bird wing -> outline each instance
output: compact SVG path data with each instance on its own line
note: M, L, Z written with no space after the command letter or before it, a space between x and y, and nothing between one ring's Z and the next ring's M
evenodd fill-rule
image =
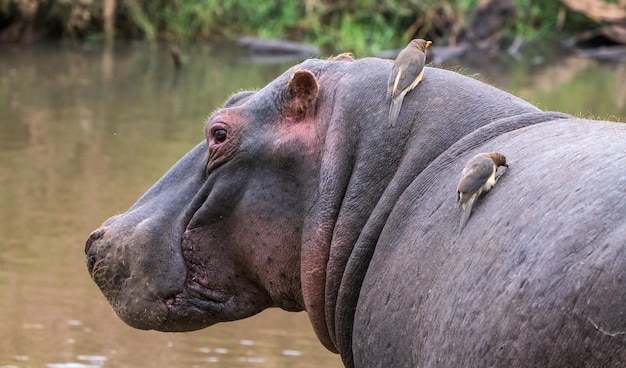
M391 96L395 97L404 91L412 88L423 70L425 64L426 56L424 52L416 49L404 49L398 56L395 63L389 80L391 87Z
M388 99L394 95L394 90L395 82L398 76L398 68L396 64L394 64L394 65L388 79L387 95L387 99Z
M486 157L477 156L469 161L463 170L461 179L459 183L457 191L464 194L463 196L466 200L479 190L487 181L493 173L493 164L492 160Z

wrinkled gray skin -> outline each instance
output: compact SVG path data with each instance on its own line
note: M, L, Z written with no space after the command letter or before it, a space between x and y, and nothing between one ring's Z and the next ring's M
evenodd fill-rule
M270 306L292 311L306 310L319 340L330 350L339 352L346 366L366 367L501 366L622 366L626 360L626 125L578 119L564 114L543 112L526 102L480 82L449 71L427 68L425 80L406 97L396 128L387 128L386 80L394 62L370 58L352 62L309 60L291 69L259 91L236 94L207 120L206 141L194 148L125 213L109 219L89 237L86 247L88 270L121 319L135 328L169 331L187 331L253 315ZM491 192L479 199L463 232L456 234L461 210L455 208L456 185L465 162L477 153L497 151L506 155L509 166Z

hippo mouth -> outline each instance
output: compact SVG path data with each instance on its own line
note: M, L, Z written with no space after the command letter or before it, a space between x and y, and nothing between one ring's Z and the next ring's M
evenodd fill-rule
M228 312L236 302L233 294L225 290L212 286L210 281L215 279L209 273L210 266L203 260L202 253L198 251L197 243L189 236L190 232L186 231L181 239L180 246L182 259L186 269L186 274L180 290L160 299L159 303L165 305L167 314L157 327L153 325L152 329L168 332L179 332L196 330L211 326L217 323L237 319Z
M211 300L204 292L200 294L192 290L188 285L184 291L162 299L159 303L165 306L165 315L162 321L156 325L149 328L166 332L180 332L191 331L201 329L215 324L221 322L218 316L228 303L228 298L224 302Z
M141 330L180 331L188 331L200 329L228 319L228 313L224 313L233 302L233 296L219 289L209 287L209 275L203 269L203 263L193 256L194 247L184 237L179 243L184 251L176 251L176 247L165 247L152 239L144 239L141 234L155 234L151 221L144 221L136 226L133 233L120 235L108 224L90 234L85 246L85 259L88 272L119 317L130 326ZM140 247L145 248L144 256L129 256L130 251ZM127 239L126 246L115 247L121 236Z
M202 248L207 248L199 246L200 242L200 236L196 230L186 230L183 235L181 241L181 255L185 264L187 272L185 283L185 287L191 297L217 304L222 304L228 302L232 297L224 290L212 286L211 283L212 278L209 274L209 270L214 268L210 263L211 257L203 254Z

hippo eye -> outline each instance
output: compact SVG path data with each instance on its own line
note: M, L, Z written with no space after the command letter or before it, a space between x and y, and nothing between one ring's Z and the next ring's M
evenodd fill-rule
M218 128L213 131L213 138L215 143L221 143L225 141L227 137L227 132L226 130L222 128Z

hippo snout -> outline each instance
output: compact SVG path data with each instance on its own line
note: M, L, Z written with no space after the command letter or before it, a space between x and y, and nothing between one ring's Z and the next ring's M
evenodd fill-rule
M187 274L184 262L180 253L180 243L176 228L162 225L167 223L164 214L154 211L148 216L143 217L132 212L110 218L88 236L85 243L85 259L88 272L121 319L131 326L141 329L167 329L166 323L168 314L175 308L177 295L183 292ZM159 277L163 272L171 276L167 278Z

